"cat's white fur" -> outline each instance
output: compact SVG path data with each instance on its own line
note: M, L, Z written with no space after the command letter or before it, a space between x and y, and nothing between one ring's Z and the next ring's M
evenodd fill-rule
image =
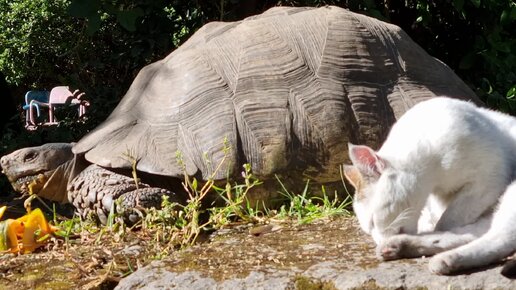
M498 261L512 253L516 248L516 225L512 225L516 219L516 183L512 184L516 167L516 119L508 115L478 107L468 102L443 97L421 102L404 114L393 126L386 141L377 152L366 146L349 145L349 154L354 166L345 166L345 175L355 188L354 209L363 230L370 234L377 244L380 257L387 260L391 259L438 254L430 260L430 269L436 273L445 274Z

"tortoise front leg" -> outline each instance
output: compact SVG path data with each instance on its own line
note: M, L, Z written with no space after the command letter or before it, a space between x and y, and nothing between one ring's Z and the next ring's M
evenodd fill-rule
M137 184L135 179L131 177L111 171L94 164L88 167L77 176L68 187L68 199L75 207L79 215L83 218L90 216L97 217L102 224L106 224L109 214L112 209L113 205L118 205L117 212L123 212L125 220L129 222L135 222L138 218L137 210L146 208L155 207L159 208L161 206L162 196L165 195L176 198L174 193L166 189L151 186L138 180Z
M170 197L174 195L173 193L165 189L153 187L143 187L130 192L125 193L122 195L115 201L117 214L118 213L123 215L125 221L132 223L137 222L140 218L139 210L149 208L160 208L163 200L163 196L168 196Z

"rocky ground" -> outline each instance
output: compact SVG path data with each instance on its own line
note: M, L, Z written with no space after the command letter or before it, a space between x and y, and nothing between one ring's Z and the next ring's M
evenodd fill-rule
M249 234L248 229L236 229L217 234L209 244L196 246L182 252L177 252L165 260L153 262L121 280L116 289L152 289L161 288L184 289L367 289L516 289L516 282L501 275L499 266L454 276L436 276L427 271L427 259L418 259L389 262L380 262L375 258L371 239L362 234L354 218L341 218L331 220L322 220L310 225L279 225L271 227L272 231L256 235Z
M163 252L145 231L104 231L71 237L67 240L56 239L45 248L28 255L14 255L8 254L0 256L0 289L229 289L233 290L240 289L516 289L516 282L500 275L500 265L475 272L453 276L435 276L428 271L426 258L381 263L375 258L371 240L361 232L354 217L339 217L321 220L305 225L299 225L295 222L274 221L264 226L238 225L215 232L205 237L203 242L184 250L174 251L162 259Z

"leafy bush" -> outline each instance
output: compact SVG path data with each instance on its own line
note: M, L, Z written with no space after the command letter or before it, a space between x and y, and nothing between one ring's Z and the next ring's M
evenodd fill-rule
M55 1L33 0L10 1L0 0L0 69L10 84L19 88L18 93L33 89L49 89L56 85L65 84L85 91L93 106L89 114L92 125L81 131L81 135L106 118L123 95L139 70L147 64L165 56L174 48L189 31L189 26L197 27L201 24L190 23L188 19L196 19L194 11L184 15L185 11L176 9L165 1L144 0L140 1L107 1L61 0ZM21 106L23 97L19 96L18 100Z
M402 27L417 42L430 53L451 66L488 104L515 113L516 107L513 103L516 92L516 61L515 56L516 6L514 0L456 0L450 1L402 0L279 0L275 1L245 0L211 0L200 2L139 0L135 1L123 0L59 0L55 1L31 0L12 1L0 0L0 69L6 76L9 83L25 90L32 88L47 88L64 83L85 90L96 106L90 115L94 125L104 119L124 94L139 69L149 63L165 56L191 34L205 23L214 20L237 20L249 15L259 13L275 5L313 6L336 5L392 22Z
M475 91L490 106L515 114L516 110L516 57L514 53L516 49L516 3L511 0L472 0L432 1L420 0L416 2L417 17L409 33L415 34L417 32L416 40L433 55L439 58L452 67Z
M0 0L0 68L9 83L16 85L25 85L29 87L36 85L45 87L49 80L56 81L64 72L74 68L68 56L73 50L76 43L75 39L79 36L77 23L70 17L65 17L68 0L44 1L40 0L30 1L14 1Z
M85 90L93 106L84 125L66 121L59 129L43 130L29 133L21 130L21 118L14 118L5 126L0 144L0 155L15 148L49 142L77 140L107 117L123 95L139 70L145 65L164 57L206 22L214 20L238 20L277 5L310 6L336 5L399 25L418 43L432 55L442 60L454 69L488 105L516 115L516 5L514 0L344 0L209 0L204 1L126 0L58 0L53 1L35 0L0 0L0 71L19 95L17 100L20 106L23 101L21 93L30 89L49 89L56 85L64 84Z

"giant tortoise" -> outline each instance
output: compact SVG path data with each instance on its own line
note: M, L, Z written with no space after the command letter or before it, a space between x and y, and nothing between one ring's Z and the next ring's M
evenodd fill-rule
M119 104L105 121L76 144L51 144L19 150L0 159L3 170L17 191L26 191L28 182L44 175L46 182L38 194L53 200L71 202L83 216L91 212L98 214L103 222L115 199L120 198L129 206L147 206L159 204L161 195L174 193L184 172L202 179L212 175L215 167L227 153L223 168L215 173L215 180L238 175L243 163L250 163L254 174L265 179L278 173L292 180L310 179L319 184L340 181L339 165L347 161L347 142L377 146L384 138L393 122L417 102L439 95L444 95L478 101L475 95L445 64L430 56L398 27L366 16L332 6L319 8L275 7L262 14L236 22L213 22L205 25L186 42L167 57L143 68ZM171 180L170 186L153 186L151 182L144 182L137 187L133 178L127 174L133 164L124 154L132 152L139 174ZM184 169L176 160L176 151L182 152ZM230 144L228 152L224 153L224 138Z

